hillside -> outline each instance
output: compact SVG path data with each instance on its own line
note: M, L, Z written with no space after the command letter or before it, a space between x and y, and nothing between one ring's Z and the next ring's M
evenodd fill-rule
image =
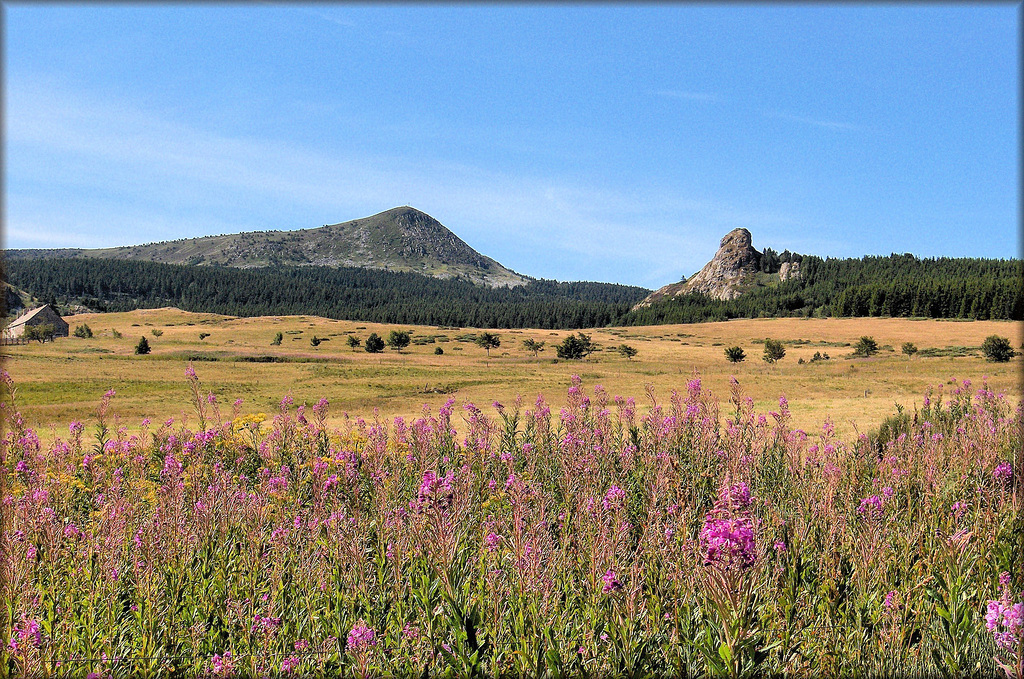
M741 294L729 297L683 290L684 284L674 284L658 291L636 306L623 322L630 325L686 323L744 318L797 316L802 317L897 317L1024 320L1024 265L1021 261L971 258L918 258L910 254L839 259L783 253L784 262L766 262L774 253L767 249L763 254L760 271L746 273Z
M150 261L160 263L251 268L271 266L302 266L353 267L415 273L442 279L461 278L495 287L522 285L529 280L476 251L434 218L406 205L365 218L304 230L252 232L195 238L103 249L39 249L7 250L9 259L89 258Z
M96 311L118 311L173 306L187 311L246 316L309 314L332 318L387 323L506 328L582 328L616 324L650 290L617 284L536 280L513 287L489 287L461 279L438 279L417 274L348 267L299 266L242 269L219 266L192 266L93 258L14 259L6 263L10 283L42 299L52 300L63 310L83 305Z

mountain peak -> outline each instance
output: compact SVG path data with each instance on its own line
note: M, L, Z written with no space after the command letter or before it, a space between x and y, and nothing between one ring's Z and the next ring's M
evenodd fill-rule
M732 247L741 248L751 248L752 238L751 233L745 228L740 227L732 230L723 237L720 242L720 249Z
M106 249L55 251L19 251L13 256L64 256L143 260L177 264L212 265L246 268L273 266L304 266L357 267L415 273L440 278L466 278L474 282L492 286L521 285L529 280L492 259L479 253L430 215L405 204L365 218L303 230L252 232L196 238Z

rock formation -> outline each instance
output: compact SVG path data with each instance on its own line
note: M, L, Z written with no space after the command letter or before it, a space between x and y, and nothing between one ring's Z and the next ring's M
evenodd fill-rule
M752 277L759 271L761 253L751 246L751 233L746 228L738 228L731 231L722 238L719 249L711 260L696 274L687 280L671 284L657 290L636 306L648 306L653 302L661 301L683 294L700 292L716 299L727 300L736 298L742 293Z
M780 265L779 278L783 282L791 278L797 280L801 279L800 262L785 262Z

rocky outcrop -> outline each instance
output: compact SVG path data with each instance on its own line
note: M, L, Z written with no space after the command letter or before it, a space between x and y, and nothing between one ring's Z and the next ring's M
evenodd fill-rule
M779 277L782 282L792 279L797 280L801 279L800 262L785 262L780 265Z
M746 228L738 228L731 231L722 238L719 249L711 260L696 274L687 280L671 284L656 291L636 306L648 306L654 302L666 300L679 295L691 293L702 293L716 299L726 300L738 297L749 285L750 279L758 273L762 254L751 246L751 233Z

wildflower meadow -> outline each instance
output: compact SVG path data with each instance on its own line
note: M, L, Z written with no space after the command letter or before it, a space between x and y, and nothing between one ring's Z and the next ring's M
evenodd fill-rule
M923 676L1024 678L1023 409L983 384L949 383L926 394L920 410L895 412L878 431L841 441L827 420L814 432L792 428L785 396L774 411L760 414L735 380L726 413L696 376L677 392L622 398L573 377L564 408L555 413L544 399L482 406L450 401L414 420L340 418L328 427L329 398L307 406L283 397L276 413L256 413L209 391L190 364L184 375L194 397L189 417L156 422L122 420L114 391L107 392L91 422L66 422L47 432L33 431L18 414L17 387L5 372L3 540L7 593L3 666L9 674L97 677L274 676L509 676L582 677Z

